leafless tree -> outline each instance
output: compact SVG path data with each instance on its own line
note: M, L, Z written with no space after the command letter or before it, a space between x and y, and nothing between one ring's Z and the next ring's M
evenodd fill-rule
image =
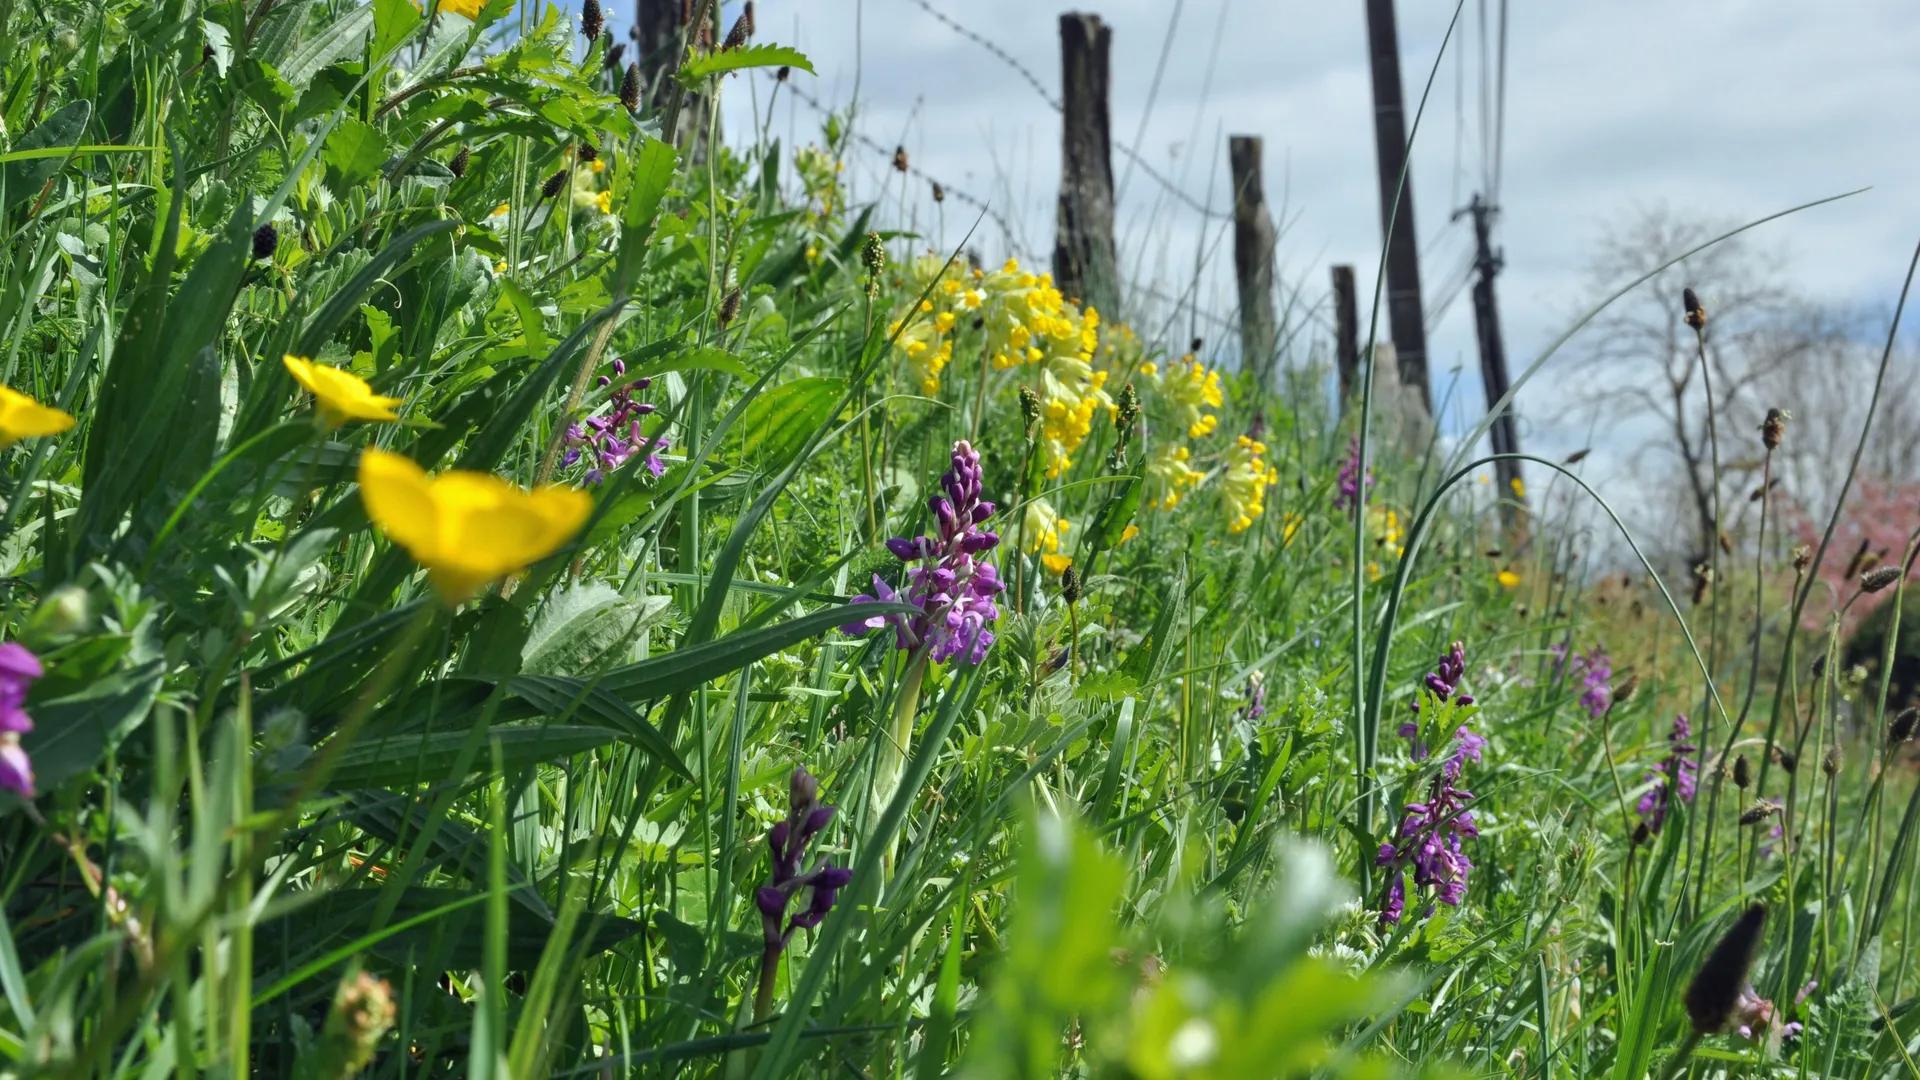
M1569 416L1594 414L1603 427L1632 442L1633 463L1644 484L1634 512L1641 523L1684 522L1675 529L1650 529L1653 548L1685 568L1702 562L1723 531L1736 531L1762 462L1757 426L1769 406L1793 407L1770 396L1835 344L1835 322L1786 282L1779 255L1735 236L1665 270L1601 314L1576 341L1578 380L1563 411ZM1603 238L1587 269L1598 296L1726 230L1724 223L1654 208L1637 211ZM1682 294L1686 287L1695 289L1707 313L1704 350L1684 317ZM1712 445L1715 434L1720 447L1717 470Z

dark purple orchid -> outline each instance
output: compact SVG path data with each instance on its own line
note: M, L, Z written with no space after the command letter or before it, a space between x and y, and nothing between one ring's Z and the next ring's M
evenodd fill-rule
M33 652L16 642L0 644L0 789L12 791L23 798L31 799L35 796L34 778L30 759L19 741L21 735L31 732L34 726L23 705L32 683L44 674L43 666Z
M835 817L836 807L819 802L819 783L805 768L796 768L789 779L789 817L771 827L767 839L772 872L768 883L756 890L755 901L763 923L763 952L757 1012L763 1015L771 1001L773 974L794 930L817 928L836 903L838 894L851 881L853 870L820 860L809 869L802 869L811 844ZM796 895L804 889L809 893L807 905L789 918L787 914Z
M668 445L664 437L649 438L642 435L640 419L654 412L656 407L651 403L635 400L635 395L649 388L652 380L642 377L615 389L610 398L612 410L569 425L566 434L566 451L562 464L570 468L586 457L591 461L583 479L588 485L598 485L610 473L645 451L644 465L657 479L666 469L657 453ZM601 375L598 381L603 388L612 384L613 378L625 376L627 366L617 358L612 364L613 376Z
M917 614L876 615L841 626L842 631L855 636L892 625L897 647L906 651L926 647L932 661L942 662L957 656L974 665L982 662L995 637L991 628L999 615L994 598L1005 589L994 566L980 557L997 546L1000 536L982 525L996 510L994 503L981 499L982 477L979 454L964 439L953 444L950 469L942 477L943 494L931 497L928 504L937 526L929 535L890 539L885 544L893 555L909 565L905 590L896 590L877 574L873 578L873 593L854 596L853 603L904 602L921 608Z
M1462 724L1453 732L1452 751L1430 783L1427 800L1407 804L1394 840L1381 843L1375 864L1389 869L1388 887L1379 907L1381 925L1397 924L1405 915L1408 872L1416 889L1430 891L1432 901L1456 907L1464 900L1473 863L1465 853L1464 842L1479 835L1470 805L1474 794L1458 785L1466 763L1482 761L1487 740ZM1455 641L1423 682L1438 700L1472 705L1472 697L1456 692L1465 671L1464 645ZM1415 761L1428 756L1418 737L1417 722L1401 725L1401 733L1412 739ZM1421 917L1430 916L1436 907L1430 901Z
M1668 757L1649 768L1648 777L1652 785L1638 802L1637 810L1652 832L1657 833L1663 826L1675 795L1682 802L1692 802L1697 788L1697 764L1692 756L1699 749L1691 741L1690 720L1683 714L1677 714L1668 735Z
M1374 478L1370 469L1363 470L1362 465L1361 445L1358 436L1354 436L1350 442L1347 459L1343 463L1337 478L1338 489L1333 502L1335 510L1347 510L1358 506L1365 501L1365 489L1373 487Z

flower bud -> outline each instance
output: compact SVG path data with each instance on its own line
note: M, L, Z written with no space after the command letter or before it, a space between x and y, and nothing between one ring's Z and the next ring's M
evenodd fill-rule
M1082 583L1078 574L1072 566L1068 566L1062 574L1061 592L1063 599L1070 605L1077 603L1081 596Z
M1791 419L1791 413L1779 408L1769 408L1761 427L1763 445L1770 451L1778 448L1782 441L1787 421Z
M84 631L89 624L91 617L89 596L84 589L73 585L63 585L51 591L35 608L22 628L20 636L30 645L38 649L48 644Z
M717 314L720 326L724 328L730 324L738 315L742 300L741 290L737 287L730 290L724 298Z
M1766 800L1760 800L1741 813L1738 822L1740 826L1745 827L1754 825L1778 813L1781 809L1779 804Z
M1842 759L1840 748L1836 745L1828 748L1822 760L1822 770L1824 774L1830 777L1834 776L1839 772Z
M1694 290L1690 287L1685 287L1683 291L1683 304L1686 324L1697 331L1703 330L1707 320L1707 314Z
M1888 737L1891 744L1898 745L1905 742L1914 736L1917 725L1920 725L1920 706L1910 706L1899 713L1890 724Z
M945 196L945 188L937 181L931 181L931 196L934 202L939 203L944 202Z
M906 173L909 168L909 161L907 152L904 146L896 146L892 159L892 166L897 172Z
M541 198L550 199L558 195L565 185L568 178L568 171L561 168L549 176L543 184L541 190Z
M1752 778L1748 759L1743 753L1735 759L1732 772L1732 779L1737 788L1743 790L1750 786Z
M641 85L638 63L629 63L618 92L618 101L631 115L640 111L640 95Z
M605 24L602 10L599 0L584 0L581 10L580 28L583 37L590 42L597 40Z
M790 804L796 814L803 813L817 802L819 787L818 780L803 767L796 767L790 777Z
M463 177L467 171L471 157L471 152L469 147L463 145L448 163L448 171L457 179Z

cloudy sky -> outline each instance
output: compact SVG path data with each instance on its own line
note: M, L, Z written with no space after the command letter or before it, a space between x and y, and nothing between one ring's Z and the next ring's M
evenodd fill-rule
M1582 267L1605 227L1652 203L1717 218L1750 218L1860 186L1871 192L1767 226L1761 240L1785 253L1790 276L1809 293L1851 304L1891 306L1920 224L1920 159L1913 108L1920 100L1920 23L1912 0L1845 0L1816 4L1755 0L1619 0L1580 4L1511 0L1498 236L1507 263L1498 285L1512 367L1523 368L1590 298ZM1120 244L1130 277L1174 292L1191 278L1197 250L1207 254L1199 301L1217 317L1232 313L1230 237L1186 203L1226 204L1225 137L1243 132L1265 137L1269 200L1289 216L1278 258L1308 304L1324 304L1328 263L1355 264L1366 304L1380 245L1363 3L1313 0L1083 0L1114 28L1113 132L1179 187L1177 198L1116 155L1123 191ZM991 227L976 242L985 257L1049 252L1058 172L1059 117L1017 69L936 17L941 14L999 47L1058 97L1058 5L1021 0L759 0L759 40L797 44L819 69L802 87L840 108L857 99L857 129L886 146L904 143L916 168L991 203L1014 233ZM1471 235L1448 214L1485 184L1491 139L1483 121L1481 8L1497 19L1498 0L1468 0L1448 53L1439 56L1453 3L1401 0L1402 66L1411 110L1437 56L1440 68L1415 148L1414 200L1429 307L1465 272ZM892 180L885 155L864 152L848 164L857 189L885 193L895 217L955 242L973 215L950 199L940 220L924 189ZM1464 411L1481 409L1469 296L1438 311L1431 345L1436 383L1460 369ZM1564 367L1521 402L1534 447L1557 452L1582 444L1587 432L1546 430L1536 419L1579 383ZM726 120L738 132L766 102L767 83L731 80ZM818 117L789 99L774 112L772 131L802 142L818 139Z

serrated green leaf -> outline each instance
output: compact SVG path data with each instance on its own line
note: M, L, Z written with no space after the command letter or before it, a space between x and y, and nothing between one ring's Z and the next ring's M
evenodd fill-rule
M812 74L814 69L809 59L795 48L772 44L762 44L733 49L722 50L696 57L681 68L677 77L684 83L695 86L705 77L746 69L782 66L796 68Z

